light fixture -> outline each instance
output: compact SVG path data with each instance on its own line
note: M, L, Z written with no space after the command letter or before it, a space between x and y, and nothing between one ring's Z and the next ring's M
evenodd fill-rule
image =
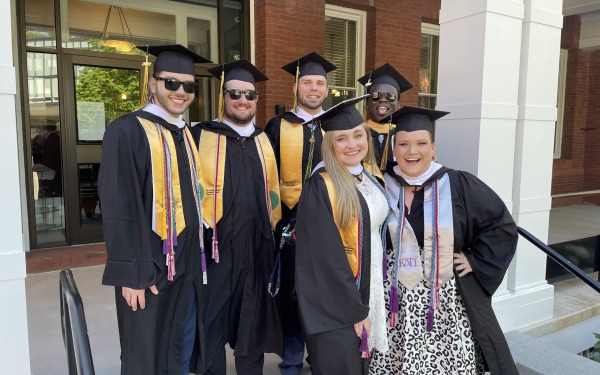
M118 52L127 52L131 51L134 47L133 38L130 30L124 15L122 8L118 6L114 6L110 5L108 9L107 15L101 39L98 43L103 46L115 48ZM116 39L109 39L108 36L108 32L107 32L110 19L111 13L113 9L117 12L121 26L124 40Z
M126 93L122 93L121 95L121 99L123 100L127 100L127 95Z

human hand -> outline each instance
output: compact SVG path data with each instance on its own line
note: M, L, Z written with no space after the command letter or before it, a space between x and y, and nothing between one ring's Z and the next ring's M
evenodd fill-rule
M472 269L468 260L464 254L462 253L454 253L454 263L456 271L458 271L458 277L462 277L466 275L471 272L472 272Z
M126 300L127 304L131 307L133 311L137 311L138 304L141 309L145 309L145 290L143 289L139 290L126 287L122 287L122 297ZM152 285L149 289L153 294L157 295L158 291L155 285Z
M366 330L368 336L370 336L371 326L371 321L370 317L367 316L367 318L360 322L355 324L354 325L355 332L359 338L362 338L363 326Z

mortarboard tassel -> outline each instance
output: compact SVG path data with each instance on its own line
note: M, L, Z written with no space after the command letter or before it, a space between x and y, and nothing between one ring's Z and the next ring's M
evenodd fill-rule
M390 138L392 127L392 115L389 116L388 126L388 130L387 135L385 139L385 144L384 149L381 156L381 160L379 168L382 172L386 170L387 163Z
M299 77L300 70L299 69L299 59L298 62L296 69L295 80L295 85L296 89L294 92L294 98L293 111L296 112L297 112L298 103Z
M371 82L371 78L372 70L369 74L369 78L366 84L364 85L365 89L364 94L368 94L369 92L370 87L372 83ZM366 122L367 120L367 108L366 104L363 103L363 118Z
M363 325L363 329L362 331L360 347L359 349L361 353L361 358L370 358L370 353L368 341L368 334L366 329Z
M146 53L145 60L146 61L142 63L143 69L143 79L140 100L140 106L144 106L149 102L148 91L148 72L149 68L152 63L148 61L148 53Z
M222 122L223 116L223 112L224 104L223 106L224 94L223 89L224 85L225 69L224 65L221 73L220 82L219 100L218 105L218 122Z

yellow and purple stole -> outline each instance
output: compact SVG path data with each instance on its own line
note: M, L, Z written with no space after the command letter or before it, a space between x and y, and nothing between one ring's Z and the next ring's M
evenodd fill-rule
M167 280L172 281L175 274L174 246L177 246L177 236L182 232L186 225L183 211L179 171L176 150L172 134L160 124L138 116L137 118L145 132L149 143L152 169L153 195L152 230L163 240L163 252L166 256L166 262L168 269ZM189 161L190 173L198 217L200 225L199 234L203 273L206 277L206 271L202 227L202 214L200 204L200 186L198 182L198 175L200 171L200 159L189 130L185 126L182 130L187 156Z
M391 133L394 128L395 128L395 124L389 123L382 124L368 119L367 124L369 128L382 135L386 135L384 149L382 153L379 167L380 171L385 171L386 169L388 152L389 148Z
M330 175L326 172L320 172L320 174L324 179L332 209L333 217L344 247L348 261L357 282L359 282L361 273L362 239L361 226L362 224L360 219L353 225L343 230L336 220L337 206L337 197Z
M204 129L200 135L199 148L203 156L200 161L199 181L201 188L201 203L204 222L213 229L212 256L215 262L219 263L217 224L223 215L223 194L225 170L227 136L209 131ZM271 144L265 133L261 133L254 138L262 168L265 190L265 199L272 228L273 230L281 218L280 191L276 160Z

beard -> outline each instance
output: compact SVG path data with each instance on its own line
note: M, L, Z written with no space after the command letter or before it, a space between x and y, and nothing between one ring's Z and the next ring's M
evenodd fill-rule
M252 110L250 107L250 110L244 114L236 112L234 107L230 109L226 106L224 109L224 115L233 123L237 125L245 125L252 121L256 113L256 109Z

